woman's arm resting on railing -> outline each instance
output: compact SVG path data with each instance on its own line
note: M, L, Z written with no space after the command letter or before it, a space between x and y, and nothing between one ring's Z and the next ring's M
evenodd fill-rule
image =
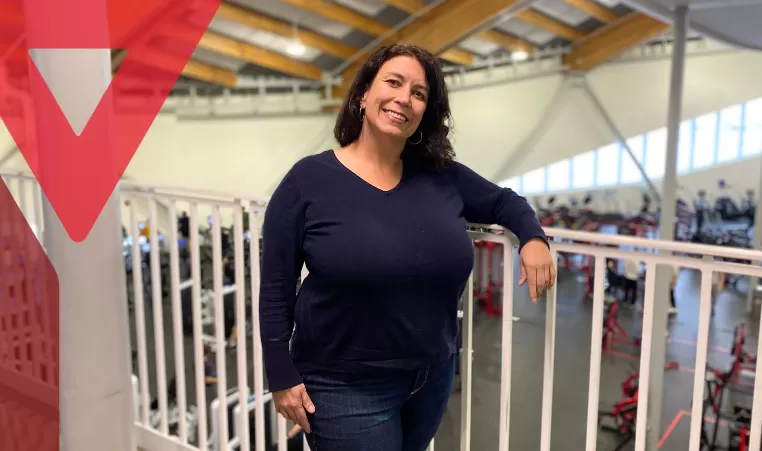
M521 276L520 285L529 281L529 293L534 303L538 296L555 283L555 269L550 254L547 238L533 210L525 198L508 188L501 187L485 179L464 165L456 162L449 170L449 174L463 201L466 221L487 224L499 224L514 233L518 237L521 260Z

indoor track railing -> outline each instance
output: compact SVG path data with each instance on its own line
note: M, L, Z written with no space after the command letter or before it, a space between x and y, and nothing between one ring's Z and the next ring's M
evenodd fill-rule
M148 218L137 215L136 202L129 202L123 222L127 230L126 263L131 263L134 316L134 339L137 349L134 368L135 423L138 446L145 451L183 450L190 451L264 451L276 443L278 451L287 451L287 421L274 412L270 394L266 391L259 337L259 283L260 227L266 204L260 199L183 190L160 189L123 185L120 192L124 201L142 199L148 203ZM640 370L640 392L649 393L652 364L651 353L655 338L652 319L655 307L657 265L695 269L701 273L700 308L695 369L707 367L713 272L762 277L762 268L754 264L717 261L724 258L753 262L762 260L760 251L554 229L547 229L554 258L560 253L585 254L594 260L593 314L592 318L585 451L596 451L597 444L604 305L604 286L607 258L639 260L646 266ZM473 240L492 241L514 251L503 253L502 351L498 450L508 450L511 427L511 374L513 342L513 302L515 289L516 239L499 226L471 225L468 232ZM461 391L460 450L471 450L473 330L474 308L470 279L462 306ZM541 424L538 450L550 451L551 443L555 353L557 289L553 288L545 295L546 313ZM43 230L34 180L24 176L3 175L34 229ZM696 370L693 383L689 451L699 451L702 426L705 372ZM762 385L755 383L749 449L759 449L762 435ZM164 235L151 226L147 240L141 240L138 222L147 220L155 225L157 201L169 206L170 226ZM235 310L235 359L229 366L224 311ZM182 210L189 212L190 236L184 245L178 237L177 213ZM636 424L645 425L649 409L649 396L638 397ZM208 400L205 376L209 365L216 366L215 399ZM637 427L634 450L646 450L646 427ZM232 262L235 283L225 286L225 266ZM205 345L214 349L215 361L206 361ZM228 249L222 240L225 233L233 235ZM205 244L200 229L208 226L208 239ZM205 259L202 247L211 247L210 258ZM157 249L165 249L169 262L163 259ZM248 216L249 229L244 230L244 215ZM760 378L760 368L755 368L755 381ZM231 224L227 233L223 224ZM761 340L756 353L762 351Z

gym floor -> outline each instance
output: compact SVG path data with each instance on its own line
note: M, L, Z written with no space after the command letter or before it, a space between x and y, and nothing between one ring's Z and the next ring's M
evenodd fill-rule
M584 449L590 354L592 301L580 301L585 289L575 275L561 270L559 274L551 449L562 451ZM513 352L510 449L531 450L539 448L545 332L545 303L532 304L523 288L515 290L514 315L520 318L513 323ZM661 450L685 450L688 444L698 318L699 273L684 269L678 280L676 300L679 313L670 317L666 359L680 363L680 370L666 371L664 383ZM489 318L477 308L474 317L473 347L474 351L471 441L472 449L489 451L497 448L498 434L501 351L501 318ZM728 290L719 294L711 324L708 364L724 369L730 364L729 350L735 326L744 320L748 326L746 351L755 354L758 323L744 318L745 295ZM609 409L622 398L621 384L639 364L637 350L618 345L616 354L604 354L601 366L600 408ZM454 392L446 415L436 438L436 451L457 451L460 443L460 392ZM150 391L155 398L156 391L152 309L146 304L146 320ZM174 348L170 307L165 300L164 314L165 350L168 378L174 374ZM188 403L196 405L192 341L187 337L184 341ZM621 309L620 324L640 336L641 316L635 309ZM615 432L599 431L598 451L613 451L621 439ZM237 386L235 351L226 353L228 386ZM206 389L207 404L217 396L216 385ZM134 311L131 315L133 348L137 349L134 339Z

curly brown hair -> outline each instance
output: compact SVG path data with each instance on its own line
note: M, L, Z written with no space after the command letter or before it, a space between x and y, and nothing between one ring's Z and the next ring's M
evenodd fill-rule
M407 140L402 154L406 156L414 156L433 165L436 169L443 169L453 161L455 154L449 136L452 126L452 121L447 88L441 67L436 57L428 51L418 46L401 44L395 44L379 48L371 54L357 74L350 87L336 121L334 135L340 146L346 146L354 142L359 138L362 127L362 120L360 102L365 92L369 89L382 65L390 59L400 56L414 57L423 67L429 88L429 95L425 112L418 129L423 134L420 143L414 144Z

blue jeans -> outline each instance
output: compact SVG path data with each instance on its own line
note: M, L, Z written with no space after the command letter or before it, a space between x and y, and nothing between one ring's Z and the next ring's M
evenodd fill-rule
M302 376L308 394L316 407L315 414L307 414L312 432L306 436L312 451L424 451L436 433L446 410L452 388L457 358L453 356L444 362L418 370L379 369L363 374L322 371L307 371Z

